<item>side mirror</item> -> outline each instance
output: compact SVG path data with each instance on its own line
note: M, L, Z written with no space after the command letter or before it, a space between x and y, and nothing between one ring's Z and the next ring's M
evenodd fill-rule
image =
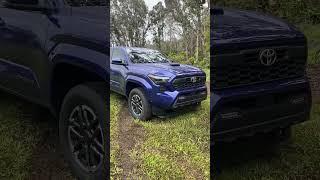
M211 11L212 14L215 15L224 15L224 10L220 8L213 8Z
M113 59L112 62L112 64L117 65L122 65L126 66L127 64L124 60L120 59Z
M39 0L5 0L3 5L8 8L24 10L42 11L43 10L49 9L47 5L43 3L45 2L43 1L39 2Z

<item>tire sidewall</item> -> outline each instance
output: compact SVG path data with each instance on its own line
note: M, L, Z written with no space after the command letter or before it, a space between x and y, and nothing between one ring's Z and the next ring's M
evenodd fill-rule
M106 140L107 130L106 122L107 118L107 109L103 107L105 107L105 99L90 87L84 85L80 85L70 90L64 99L62 107L60 112L59 129L59 135L62 149L64 153L66 161L68 161L73 173L79 178L87 180L96 179L101 179L104 175L104 169L106 169L106 152L105 154L104 161L102 165L99 169L94 172L86 172L85 170L78 166L69 147L68 136L67 127L68 129L68 120L71 113L74 108L80 105L85 105L91 108L94 112L99 120L100 123L103 130L103 135L104 141L105 153L107 150L107 144Z
M151 110L151 106L142 88L136 88L132 90L131 90L129 94L128 102L128 106L130 114L136 119L145 120L146 120L150 119L152 115ZM142 112L140 116L138 116L133 112L131 104L131 98L136 94L141 98L142 102L143 108Z

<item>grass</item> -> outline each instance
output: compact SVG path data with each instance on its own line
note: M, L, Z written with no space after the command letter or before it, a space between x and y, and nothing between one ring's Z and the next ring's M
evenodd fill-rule
M57 122L47 110L36 105L6 93L0 92L0 156L0 179L7 179L14 180L47 178L70 179L74 179L68 167L61 156L61 152L58 146L58 141Z
M118 119L120 112L121 107L120 96L113 94L111 94L110 99L110 130L111 128L110 135L110 146L111 144L110 153L110 176L113 177L117 176L122 173L122 169L118 166L118 161L117 159L119 151L119 145L116 140L118 135Z
M184 110L183 112L165 119L155 118L150 121L144 121L132 120L138 125L143 127L145 132L144 141L135 146L136 147L130 152L133 163L138 164L139 169L132 169L133 172L139 171L137 174L144 174L149 179L209 179L210 173L210 117L210 102L208 97L196 111L194 108ZM116 138L117 128L116 123L119 113L119 105L123 99L123 98L112 94L111 98L111 145L118 144L112 140L112 138ZM117 145L111 149L111 167L112 173L116 174L117 165ZM205 71L209 74L209 70ZM121 170L117 173L122 173Z
M234 145L230 146L231 151L223 155L226 156L232 156L232 154L237 154L239 156L230 160L238 159L238 163L229 164L224 166L225 168L222 174L218 179L224 180L235 179L244 180L257 179L274 180L281 179L285 180L296 179L320 179L320 140L320 105L313 105L311 120L302 124L298 125L294 127L291 141L275 146L271 144L258 142L253 144L248 142L243 143L240 145ZM239 151L244 151L244 149L248 150L240 153Z
M308 38L308 46L309 50L308 57L308 64L316 64L320 63L320 24L318 25L303 24L299 26L300 28Z
M203 69L206 74L207 83L208 82L210 82L210 69Z
M26 118L21 118L20 116L22 112L23 105L19 104L15 101L11 101L11 100L7 98L8 96L1 93L0 112L0 179L24 179L28 176L30 169L30 160L32 156L32 151L38 142L38 136L37 132L39 132L30 119Z
M209 141L210 124L209 117L209 99L207 99L197 111L191 111L169 119L162 120L158 119L148 122L138 122L146 129L147 135L146 139L141 149L137 150L140 154L140 158L143 162L141 170L152 179L167 179L171 178L178 179L176 178L191 179L197 177L200 179L209 179L209 161Z

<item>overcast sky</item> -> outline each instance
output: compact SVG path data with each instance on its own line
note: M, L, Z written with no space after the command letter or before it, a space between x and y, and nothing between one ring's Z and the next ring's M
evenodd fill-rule
M157 3L161 1L164 2L164 0L144 0L149 9L150 10L151 10L153 6L157 4Z

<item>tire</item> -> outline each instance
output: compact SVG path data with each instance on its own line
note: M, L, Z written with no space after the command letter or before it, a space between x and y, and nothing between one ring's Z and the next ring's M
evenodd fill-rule
M60 113L59 126L59 134L61 146L66 160L69 164L72 171L77 178L86 180L101 179L107 179L109 170L107 164L108 164L107 159L109 152L109 145L107 140L109 129L107 122L109 115L107 108L107 90L105 85L96 83L87 84L79 85L71 89L64 98Z
M142 88L136 88L132 90L131 90L130 94L129 92L128 105L129 111L132 116L136 119L145 120L149 120L152 116L152 110L151 105L146 96ZM138 102L133 102L136 100ZM140 112L140 113L138 112L139 110ZM138 106L140 107L137 107Z

